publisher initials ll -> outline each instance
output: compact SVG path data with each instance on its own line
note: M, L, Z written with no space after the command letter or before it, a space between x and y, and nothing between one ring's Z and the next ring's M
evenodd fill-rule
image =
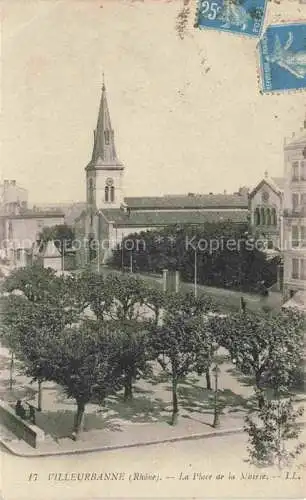
M30 473L29 476L28 480L31 481L37 481L38 477L38 474L36 473Z

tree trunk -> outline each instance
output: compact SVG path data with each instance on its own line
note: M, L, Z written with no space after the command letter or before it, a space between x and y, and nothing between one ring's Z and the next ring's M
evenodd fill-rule
M206 380L207 388L208 390L212 390L211 381L210 375L210 371L208 367L205 372Z
M218 368L216 365L215 370L215 383L214 402L214 417L213 426L214 428L218 428L220 425L219 407L218 402L219 404L218 397Z
M178 417L178 407L177 388L177 377L175 376L173 376L172 381L172 402L173 406L172 413L171 425L176 425Z
M129 401L133 399L132 382L132 376L131 372L127 371L125 376L124 391L124 401Z
M12 390L13 386L13 379L14 363L14 354L15 353L11 352L10 369L10 374L9 385L9 389Z
M75 440L77 440L79 434L83 429L84 420L85 402L83 401L77 401L77 412L74 419L74 424L72 438Z
M259 389L260 391L261 387L261 371L257 371L255 375L255 384L258 390Z
M38 407L38 411L42 411L42 380L38 379Z

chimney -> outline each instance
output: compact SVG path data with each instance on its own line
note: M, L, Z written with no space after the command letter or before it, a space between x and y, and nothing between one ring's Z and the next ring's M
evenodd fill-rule
M227 191L225 189L223 194L226 195L227 193Z

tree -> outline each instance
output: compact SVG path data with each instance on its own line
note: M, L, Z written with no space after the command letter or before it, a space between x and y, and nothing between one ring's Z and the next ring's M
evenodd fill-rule
M285 388L289 388L294 380L294 375L301 358L303 341L303 317L296 313L279 313L275 315L260 313L247 312L231 315L220 321L220 344L227 348L235 365L243 374L254 376L256 388L260 390L265 386L273 388L276 392L280 392Z
M44 378L44 366L46 362L44 343L44 338L50 335L53 331L78 321L79 315L83 309L79 303L83 296L80 292L82 288L77 280L79 287L75 286L75 280L71 277L56 276L55 272L51 269L46 269L35 265L28 268L19 269L10 274L4 283L5 290L11 293L18 290L23 294L19 297L11 295L8 300L3 322L5 326L5 337L11 348L11 352L21 359L24 365L26 373L38 382L38 407L41 411L42 401L42 382ZM76 296L79 301L76 305Z
M65 254L66 251L72 249L73 243L75 236L74 231L72 227L66 224L59 224L61 225L56 225L49 227L44 227L40 233L38 239L41 244L45 244L52 239L55 243L56 247L60 250L61 254Z
M153 313L153 322L156 327L159 324L162 318L163 311L166 305L167 301L167 294L161 290L153 287L147 286L145 294L144 303Z
M50 369L50 361L52 354L52 340L65 326L67 319L65 312L59 305L57 306L51 302L32 302L28 300L23 296L18 296L12 295L7 298L3 315L3 324L2 337L16 357L22 362L24 373L38 383L38 410L41 411L42 407L42 384L43 380L48 380Z
M194 269L195 251L197 255L198 284L203 284L247 291L258 291L258 283L263 281L267 288L277 281L277 260L268 261L264 252L260 251L260 242L251 237L248 231L248 224L236 224L230 221L214 223L206 223L204 227L196 223L192 225L172 225L157 231L148 231L137 234L128 235L123 241L121 246L114 250L110 265L120 269L129 262L130 252L126 249L133 240L133 248L137 248L134 268L142 272L148 272L161 273L163 269L179 270L183 281L194 282ZM129 245L125 244L125 240L129 240Z
M94 398L102 400L108 395L122 388L122 378L121 373L117 366L118 358L118 352L115 340L107 325L90 321L84 321L77 327L70 327L63 330L53 341L52 371L49 379L63 386L68 396L75 399L77 406L73 429L73 438L76 439L82 429L85 409L87 403Z
M148 333L143 324L139 322L131 320L126 320L123 322L112 322L111 328L113 328L114 336L116 339L116 349L118 349L118 367L123 376L124 392L124 400L127 401L133 399L133 382L137 379L151 373L151 368L148 364L148 360L149 356L148 345L149 344Z
M191 295L169 294L162 325L159 327L154 324L152 328L151 341L152 348L155 353L155 357L162 368L171 378L172 382L172 414L171 425L176 424L178 416L178 398L177 391L179 382L195 367L197 359L199 347L199 335L196 328L197 322L197 315L202 314L205 307L205 303L202 299L198 300Z
M44 299L48 297L51 300L57 295L53 293L56 286L56 284L60 282L57 280L55 271L50 268L44 268L38 265L34 265L30 267L20 268L13 271L4 281L3 287L6 292L11 293L18 290L22 292L29 301L36 302Z
M204 315L199 315L196 322L195 327L198 333L199 338L198 351L195 369L199 375L205 372L207 388L210 391L212 388L210 373L211 364L217 365L215 356L220 345L218 344L219 334L219 325L220 319L219 315L211 315L208 314Z
M287 441L292 440L297 440L300 434L300 430L297 423L297 419L303 415L303 408L294 410L291 397L286 399L270 400L265 399L259 411L256 415L256 421L250 416L246 416L245 429L249 436L249 443L248 450L250 458L249 461L258 466L267 466L277 464L279 468L289 465L302 451L305 445L300 443L289 449L286 445Z
M137 277L129 275L118 276L116 275L109 275L107 281L107 285L111 291L112 297L113 297L112 308L109 315L114 319L125 321L126 320L139 320L142 314L141 309L143 305L146 292L145 282Z

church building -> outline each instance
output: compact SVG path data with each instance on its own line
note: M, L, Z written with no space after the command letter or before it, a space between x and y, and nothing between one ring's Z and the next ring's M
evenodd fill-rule
M202 224L209 222L231 221L239 224L248 222L248 193L246 189L242 189L236 194L200 194L170 195L147 197L124 197L124 181L125 167L118 157L115 145L115 138L110 116L105 85L103 82L102 92L96 128L94 132L94 141L91 159L85 169L86 181L86 207L75 221L75 231L78 244L78 265L81 267L97 256L97 251L91 251L95 245L99 248L98 259L100 263L105 263L112 250L121 243L123 238L132 233L163 228L173 224Z

